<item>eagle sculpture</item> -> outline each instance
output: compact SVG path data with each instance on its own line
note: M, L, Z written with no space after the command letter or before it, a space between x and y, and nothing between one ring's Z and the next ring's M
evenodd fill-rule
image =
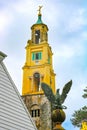
M51 102L52 106L52 108L53 110L58 109L66 109L67 107L61 104L65 103L64 102L67 96L67 95L69 92L71 88L72 84L72 80L71 79L68 83L67 82L63 88L62 93L62 94L59 93L59 89L56 90L56 92L55 96L50 86L43 82L41 84L42 90L43 90L45 95L50 102Z

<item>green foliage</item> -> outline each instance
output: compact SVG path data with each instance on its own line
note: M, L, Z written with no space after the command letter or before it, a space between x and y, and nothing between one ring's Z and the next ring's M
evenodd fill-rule
M87 121L87 107L85 106L83 107L79 110L75 111L73 115L72 114L72 118L71 121L74 126L81 127L81 125L82 121L86 119Z
M82 121L86 119L87 121L87 106L85 106L80 109L74 112L74 115L73 113L71 121L74 126L81 127L81 125ZM84 94L82 96L83 98L87 98L87 86L86 89L82 90L84 91Z
M84 92L85 92L82 96L83 98L87 98L87 86L85 90L84 88Z

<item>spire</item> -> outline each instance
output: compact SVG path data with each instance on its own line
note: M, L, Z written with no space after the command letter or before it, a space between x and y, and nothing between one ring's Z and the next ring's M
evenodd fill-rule
M38 15L38 19L36 23L37 24L42 24L43 23L41 17L42 16L41 13L41 8L44 6L39 6L38 13L39 11Z

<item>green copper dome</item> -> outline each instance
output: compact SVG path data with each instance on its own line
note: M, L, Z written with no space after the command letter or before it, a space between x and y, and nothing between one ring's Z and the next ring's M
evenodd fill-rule
M37 24L43 24L41 17L41 15L38 15L38 19L36 23Z
M43 23L42 18L41 10L42 6L39 6L38 12L39 10L38 17L36 23L32 25L31 29L33 29L34 26L41 25L42 27L42 24L44 28L44 25L47 29L48 32L48 28L47 25Z

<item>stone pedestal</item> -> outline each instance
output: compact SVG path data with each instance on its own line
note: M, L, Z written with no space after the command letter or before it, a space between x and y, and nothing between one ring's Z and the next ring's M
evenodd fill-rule
M55 109L57 110L53 110L52 113L52 120L54 125L53 126L53 130L66 130L61 126L64 121L66 117L65 112L61 109Z

